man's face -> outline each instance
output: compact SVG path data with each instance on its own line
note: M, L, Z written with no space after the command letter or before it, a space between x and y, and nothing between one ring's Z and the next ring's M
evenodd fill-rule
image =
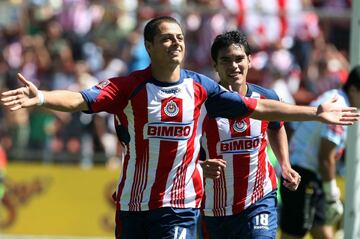
M250 62L250 56L247 56L244 50L243 46L235 45L237 44L233 44L228 47L220 50L218 56L214 64L215 70L219 73L220 81L226 85L232 85L235 83L239 85L242 85L246 83L246 79L248 71L251 65Z
M154 37L153 42L146 42L145 44L153 63L158 64L162 64L166 65L170 63L171 64L180 64L184 58L185 50L185 46L183 33L179 25L175 23L169 22L162 22L159 26L159 31Z

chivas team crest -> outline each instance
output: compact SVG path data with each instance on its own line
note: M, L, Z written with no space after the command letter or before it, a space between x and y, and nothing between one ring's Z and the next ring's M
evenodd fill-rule
M246 122L243 120L242 119L239 123L239 121L235 121L234 126L233 124L233 128L235 131L240 133L245 131L246 130L248 126Z
M176 116L179 112L179 108L176 103L172 100L168 102L164 108L164 111L167 116L172 117Z

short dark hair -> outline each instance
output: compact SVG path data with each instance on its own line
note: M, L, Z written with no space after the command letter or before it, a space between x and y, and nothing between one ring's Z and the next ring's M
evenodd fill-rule
M144 37L145 41L153 42L154 36L158 33L159 27L159 25L163 22L170 22L175 23L181 27L178 21L174 18L170 16L162 16L154 18L148 22L145 26L144 31Z
M348 93L350 87L353 85L358 89L360 89L360 65L356 66L355 66L351 71L346 82L343 87L343 90Z
M234 31L229 31L224 33L217 36L216 37L212 45L211 50L211 55L212 59L216 62L219 52L221 49L226 48L233 44L238 45L243 47L247 56L251 54L251 49L247 41L246 35L242 32L238 30L232 30Z

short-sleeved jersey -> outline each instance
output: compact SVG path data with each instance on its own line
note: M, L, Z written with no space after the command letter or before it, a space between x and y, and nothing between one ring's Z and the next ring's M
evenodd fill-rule
M224 90L217 83L203 75L190 71L181 69L180 78L176 83L166 83L160 82L153 78L150 67L144 70L134 72L126 77L113 78L81 92L89 107L90 112L105 111L116 115L117 132L120 139L124 142L126 150L121 175L119 179L116 195L119 210L134 211L140 211L163 207L190 208L199 208L203 193L202 170L197 163L200 147L200 138L202 134L203 122L206 114L216 117L220 115L227 117L247 116L255 109L257 101L253 99L244 98L235 93Z
M346 134L346 126L325 124L320 122L315 122L310 121L306 122L296 122L293 126L295 130L290 141L289 150L290 148L290 161L292 165L296 165L309 170L318 174L319 164L318 158L321 139L323 138L332 142L336 145L337 156L341 157L345 146ZM330 99L336 95L338 95L338 103L340 106L347 107L350 105L347 95L341 90L334 89L326 92L313 102L310 104L313 106L317 106L325 101Z
M220 158L225 160L227 165L219 178L214 180L206 177L205 184L205 195L202 203L205 216L224 216L233 215L241 212L278 187L275 172L268 158L267 151L267 144L266 129L270 128L275 130L279 129L283 126L283 122L273 122L257 120L246 117L241 117L232 120L224 118L206 119L204 134L202 138L202 146L206 153L206 158ZM274 91L252 84L248 84L247 97L280 100Z

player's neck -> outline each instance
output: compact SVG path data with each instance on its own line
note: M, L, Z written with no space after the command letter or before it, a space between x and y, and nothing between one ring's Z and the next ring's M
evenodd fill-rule
M156 66L152 65L151 70L152 70L152 74L155 79L161 82L171 83L176 82L180 79L180 65L167 67L161 66Z
M241 84L234 84L229 86L228 89L229 89L238 93L243 96L245 96L247 92L247 84L245 83Z

